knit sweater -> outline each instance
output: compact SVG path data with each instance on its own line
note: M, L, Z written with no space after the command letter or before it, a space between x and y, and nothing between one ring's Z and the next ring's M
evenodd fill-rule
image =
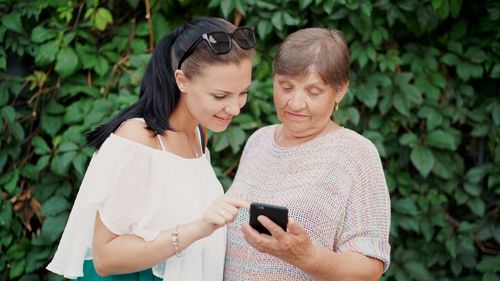
M278 124L259 129L250 137L245 147L235 179L228 192L229 195L250 201L285 206L289 209L289 216L295 220L306 229L313 244L337 252L355 252L384 261L384 270L388 268L390 260L390 246L388 240L390 224L390 200L387 186L379 155L375 147L368 139L349 129L342 128L320 136L303 144L290 147L280 147L275 141L274 135ZM258 252L244 240L241 231L241 224L249 222L249 212L241 209L236 221L228 226L228 230L224 280L312 280L312 277L299 269L271 255Z

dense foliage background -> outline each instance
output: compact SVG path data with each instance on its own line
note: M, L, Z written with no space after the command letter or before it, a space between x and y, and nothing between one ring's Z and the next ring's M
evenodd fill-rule
M301 27L321 26L343 30L349 43L352 60L350 91L335 118L338 122L363 134L375 143L382 158L392 198L392 224L391 228L392 264L384 280L500 280L500 208L499 204L500 180L500 1L427 0L298 0L211 0L207 2L195 0L129 0L125 1L71 0L0 0L0 189L0 280L61 280L43 269L53 253L62 232L79 185L93 150L84 146L84 134L137 99L140 79L154 43L164 34L190 17L200 15L220 16L239 24L255 25L258 35L258 56L255 63L254 81L246 108L226 132L210 136L210 146L217 173L226 188L231 184L245 139L257 128L276 121L272 100L271 61L277 46L284 36Z

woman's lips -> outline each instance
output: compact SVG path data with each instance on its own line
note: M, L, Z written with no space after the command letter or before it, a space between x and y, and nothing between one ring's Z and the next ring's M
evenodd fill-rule
M216 119L224 124L228 124L232 121L232 117L228 117L226 118L215 115L214 115Z
M306 118L306 115L299 114L290 112L286 112L286 113L289 118L289 119L298 121L302 120Z

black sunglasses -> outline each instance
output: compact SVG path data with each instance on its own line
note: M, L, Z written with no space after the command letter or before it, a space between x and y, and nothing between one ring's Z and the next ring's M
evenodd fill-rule
M213 52L216 54L223 54L227 53L231 50L232 46L231 38L243 49L250 49L256 46L256 41L254 28L245 26L246 27L240 27L235 30L231 33L229 33L222 31L217 31L206 33L196 40L181 57L178 63L178 68L176 69L181 69L181 66L184 60L188 58L193 52L195 48L200 42L205 41Z

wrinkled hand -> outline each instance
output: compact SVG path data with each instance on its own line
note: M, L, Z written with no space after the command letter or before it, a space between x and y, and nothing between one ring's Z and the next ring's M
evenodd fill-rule
M288 232L283 231L283 229L268 218L262 215L257 218L261 224L269 230L272 236L261 234L250 226L249 224L244 224L242 227L244 238L250 245L260 252L269 254L279 258L291 264L298 266L309 262L314 253L315 248L310 241L309 236L305 229L294 220L290 218L287 226Z
M249 209L250 203L246 201L236 198L224 195L217 199L211 204L207 210L199 220L200 224L202 228L202 236L204 237L208 236L212 233L219 228L224 226L229 223L233 222L236 218L238 214L239 208Z

